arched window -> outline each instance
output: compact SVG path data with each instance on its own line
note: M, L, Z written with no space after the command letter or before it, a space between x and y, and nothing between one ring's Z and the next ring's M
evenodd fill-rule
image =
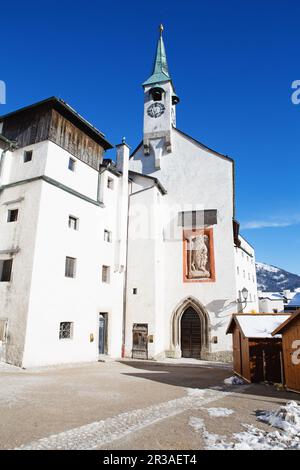
M150 98L154 101L160 101L162 100L164 91L163 88L159 87L154 87L149 90L149 92Z

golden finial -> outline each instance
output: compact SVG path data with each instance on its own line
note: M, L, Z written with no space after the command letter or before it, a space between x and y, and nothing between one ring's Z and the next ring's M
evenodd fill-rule
M160 24L159 28L160 34L161 36L164 29L163 24Z

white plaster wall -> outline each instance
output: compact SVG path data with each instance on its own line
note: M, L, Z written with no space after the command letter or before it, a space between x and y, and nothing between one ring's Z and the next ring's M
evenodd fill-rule
M134 323L148 323L148 334L154 336L154 342L148 344L148 351L149 357L154 357L164 350L165 337L164 304L164 264L163 235L160 208L160 194L155 186L130 195L129 217L128 246L127 298L126 309L126 356L131 356L132 344L132 328ZM133 288L137 288L137 294L133 294Z
M283 299L276 300L272 300L268 298L263 298L265 299L259 299L259 312L262 313L274 313L274 309L278 312L282 312L284 309L284 303Z
M1 184L6 184L24 180L32 178L43 175L45 172L49 143L48 141L44 141L39 143L24 147L16 150L10 154L10 158L6 158L6 166L7 168L5 181ZM33 152L31 161L24 163L24 152L32 150Z
M31 183L13 187L0 191L0 251L6 251L6 253L0 253L0 259L6 259L13 258L12 275L11 282L0 282L0 318L8 318L8 341L4 346L6 350L5 355L5 359L9 362L17 365L21 365L22 361L25 337L31 284L33 260L33 256L35 248L37 221L39 212L39 205L41 189L41 181L36 181ZM19 209L18 220L15 222L7 223L7 213L8 209ZM12 255L7 251L10 249L19 249L18 253Z
M157 177L167 191L167 195L162 198L162 202L164 214L162 228L166 234L164 238L164 256L165 272L163 284L165 301L161 311L165 321L164 349L170 349L170 326L172 314L177 306L188 296L193 296L206 308L209 313L211 325L211 336L218 336L218 344L211 344L211 352L217 352L231 349L231 340L225 333L230 316L237 309L236 296L236 284L232 221L233 213L233 187L232 164L229 160L217 156L202 148L193 141L173 129L173 153L163 155L161 161L161 169L155 171L154 158L153 154L147 157L143 155L143 148L139 149L130 163L131 170ZM183 283L183 263L182 230L176 226L177 214L182 210L198 210L201 209L218 209L218 224L213 226L215 255L216 282ZM140 271L141 280L147 276L146 290L151 278L151 270L148 278L148 266L143 265L144 274ZM170 224L175 229L168 234Z
M108 174L114 181L114 190L108 189L106 184L108 176L107 170L102 178L104 207L95 205L46 182L39 180L7 188L0 193L0 250L11 248L21 248L14 258L12 279L11 283L0 283L0 305L1 317L9 317L9 342L5 345L8 361L26 367L70 362L98 360L98 320L100 311L108 313L108 354L114 357L121 357L124 277L124 270L119 269L119 260L126 261L126 245L119 240L124 234L124 221L128 217L122 213L128 208L123 199L127 201L128 185L120 185L121 179L112 174ZM0 184L8 184L44 175L96 201L98 186L98 172L76 158L76 172L68 171L68 160L73 156L52 142L43 142L6 155ZM72 340L59 340L59 322L74 321L74 335ZM75 279L69 279L64 276L66 255L77 258L77 274ZM16 222L7 224L7 201L11 201L9 208L19 208L19 216ZM68 215L79 217L79 231L74 231L68 228ZM102 283L102 265L111 266L110 284ZM32 162L23 163L24 150L33 150ZM104 229L111 230L113 239L112 243L104 242ZM11 255L0 253L0 259L5 259ZM90 333L94 334L94 341L90 342Z
M116 234L116 224L114 208L109 205L104 209L89 203L43 181L41 203L31 288L27 336L23 363L24 367L59 363L97 360L98 354L98 320L100 311L109 313L108 351L111 356L120 357L121 349L123 294L123 273L114 272L115 244L104 242L104 228L110 229ZM73 340L59 340L59 323L65 321L75 322ZM77 259L76 278L66 278L64 274L66 255ZM102 283L102 265L111 266L110 284ZM68 228L68 218L70 214L79 218L79 231ZM117 201L118 193L116 184L115 189L115 198ZM90 342L90 334L94 334L94 342Z
M53 142L49 141L48 144L48 155L45 170L45 175L63 183L67 186L95 200L97 199L98 173L94 169L71 154ZM75 166L75 171L68 170L68 165L70 157L76 161Z

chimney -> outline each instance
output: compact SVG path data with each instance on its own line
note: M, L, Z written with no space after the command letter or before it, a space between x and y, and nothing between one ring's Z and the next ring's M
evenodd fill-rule
M117 170L123 174L123 178L127 176L128 179L129 158L130 147L126 144L126 140L124 136L121 144L116 145L117 150L117 154L116 161Z

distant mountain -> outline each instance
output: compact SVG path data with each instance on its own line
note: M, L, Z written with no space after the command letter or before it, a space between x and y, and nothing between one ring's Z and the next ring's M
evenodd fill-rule
M272 292L279 292L285 289L294 290L300 288L300 276L286 271L280 268L270 265L262 263L256 263L257 281L258 286L258 290Z

